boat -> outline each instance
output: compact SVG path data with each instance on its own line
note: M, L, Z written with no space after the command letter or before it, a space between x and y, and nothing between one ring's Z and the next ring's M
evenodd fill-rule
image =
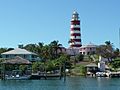
M30 79L31 75L27 75L21 76L18 75L14 76L7 76L6 74L5 79L8 80L26 80Z
M99 77L106 77L106 73L104 72L96 72L96 76Z

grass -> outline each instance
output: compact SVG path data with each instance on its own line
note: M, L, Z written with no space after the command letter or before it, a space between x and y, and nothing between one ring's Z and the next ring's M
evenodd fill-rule
M71 75L76 76L84 76L86 74L86 70L84 65L78 64L77 65L76 64L72 70L71 68Z

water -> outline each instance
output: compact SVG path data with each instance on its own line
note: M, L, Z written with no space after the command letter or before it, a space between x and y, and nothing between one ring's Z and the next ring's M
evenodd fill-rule
M0 90L120 90L120 78L92 78L76 77L67 77L65 82L62 80L54 79L56 80L8 80L4 81L0 80Z

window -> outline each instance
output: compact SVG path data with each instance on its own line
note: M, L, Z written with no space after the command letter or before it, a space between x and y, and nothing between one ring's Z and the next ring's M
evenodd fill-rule
M85 52L82 53L85 55Z
M8 56L10 55L6 55L6 58L10 57Z
M89 49L92 50L92 48Z
M24 58L27 58L27 55L24 55Z

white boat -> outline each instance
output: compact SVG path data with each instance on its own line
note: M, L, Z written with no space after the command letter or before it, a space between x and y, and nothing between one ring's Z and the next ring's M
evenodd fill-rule
M26 80L30 79L31 75L27 75L21 76L17 75L15 76L5 76L5 79L10 80Z
M96 72L96 76L99 77L106 77L106 73L104 72Z

